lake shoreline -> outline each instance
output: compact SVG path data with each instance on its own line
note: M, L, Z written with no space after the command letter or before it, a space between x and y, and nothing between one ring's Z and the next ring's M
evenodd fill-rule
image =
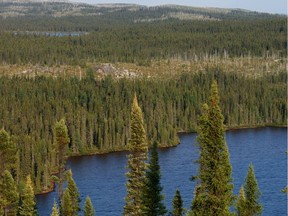
M113 149L108 149L98 150L91 152L80 153L74 154L70 154L67 159L75 157L90 156L101 155L113 153L118 152L129 152L129 150L124 148L117 148ZM244 126L239 126L225 127L225 131L232 131L249 129L253 129L269 127L278 128L287 128L287 125L273 124L275 125L264 124L266 125L260 125L248 126L242 125ZM47 190L34 194L37 195L43 195L54 191L55 189L55 183L51 182L50 186L53 186L49 189L45 189ZM177 143L173 145L161 145L160 144L159 149L164 149L177 147L180 143L179 141L178 143ZM189 134L196 133L196 131L179 131L181 132L177 132L178 136Z

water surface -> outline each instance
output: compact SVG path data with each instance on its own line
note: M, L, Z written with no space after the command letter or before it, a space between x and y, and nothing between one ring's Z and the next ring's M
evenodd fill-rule
M226 132L226 140L228 144L233 171L234 194L238 194L241 185L244 183L248 168L250 163L253 163L256 176L262 195L260 200L264 207L263 216L279 216L286 215L287 196L279 191L287 185L287 158L286 154L287 146L287 133L286 128L268 128L234 130ZM125 152L118 152L103 155L87 156L70 158L66 166L72 169L74 179L81 193L82 207L87 195L89 195L96 210L96 214L100 216L117 216L121 215L124 203L124 198L126 194L125 184L126 180L125 176L127 159ZM195 183L190 181L190 177L197 174L197 165L195 161L198 157L199 152L195 144L196 134L180 134L181 144L177 147L159 150L159 159L161 168L163 192L165 195L165 203L168 209L171 210L171 205L174 194L177 188L180 190L184 203L185 208L189 209L193 195ZM50 215L54 199L57 199L57 192L37 196L38 209L39 215L43 216Z

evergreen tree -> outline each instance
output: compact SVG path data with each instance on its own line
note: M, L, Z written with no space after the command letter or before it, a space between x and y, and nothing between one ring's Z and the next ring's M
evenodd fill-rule
M245 209L246 211L246 203L245 192L243 187L242 185L239 192L239 196L236 204L237 210L237 215L240 216L245 216L247 215Z
M142 213L145 215L154 216L163 215L167 212L165 207L163 203L164 196L162 195L161 194L162 189L160 181L161 177L159 162L158 157L158 153L157 149L158 145L157 142L154 142L152 147L150 160L148 169L146 172L145 184L143 188L142 201Z
M67 188L66 189L63 194L62 201L60 207L60 209L61 215L68 216L74 216L76 215L74 209L72 205L72 201L70 195L70 194Z
M142 112L140 107L138 105L136 94L133 101L131 116L131 124L130 129L131 135L128 147L131 153L128 157L128 168L129 170L127 174L128 179L126 184L127 188L127 194L125 199L126 203L125 203L123 215L128 215L132 216L137 215L141 215L141 192L143 188L145 175L145 171L147 166L146 163L148 151L148 147Z
M68 134L68 130L64 119L62 119L58 122L56 122L55 126L56 146L56 150L58 154L58 163L59 181L58 179L59 187L59 192L60 204L62 200L63 186L63 170L65 169L66 155L67 148L70 141Z
M75 182L72 176L72 172L71 169L66 172L67 184L68 182L67 188L66 190L68 191L71 199L72 209L73 207L73 211L76 215L80 210L80 194L77 187Z
M7 170L12 173L16 168L17 155L17 151L15 143L11 141L10 136L4 129L1 129L0 132L0 175L6 170Z
M8 170L5 170L2 176L2 178L0 184L0 192L1 190L0 197L0 209L3 211L4 215L8 215L7 214L11 215L15 215L15 210L19 197L19 195L17 191L17 187L15 182L11 174Z
M84 216L93 216L95 215L95 211L92 204L91 200L89 196L87 196L85 201L84 212Z
M55 201L54 202L52 210L51 216L59 216L59 213L57 205Z
M26 180L26 184L23 190L21 197L21 204L19 208L19 215L22 216L35 216L37 215L35 198L34 196L34 192L30 175L28 175Z
M254 173L254 169L252 164L250 164L248 172L246 177L244 189L245 193L246 203L245 208L246 206L245 213L246 211L248 216L260 215L262 212L262 207L260 203L259 202L259 198L261 194L261 193L258 186L257 180Z
M179 190L177 189L173 199L173 211L172 215L175 216L180 216L184 215L183 201L182 200L181 195Z
M233 199L232 191L233 187L231 175L232 169L230 162L228 148L224 136L223 118L219 104L219 98L217 84L214 80L211 87L211 93L209 106L204 104L202 116L199 118L198 139L197 137L200 148L199 169L197 180L199 181L196 195L192 203L192 215L203 215L207 216L211 215L232 215L229 209L232 203Z

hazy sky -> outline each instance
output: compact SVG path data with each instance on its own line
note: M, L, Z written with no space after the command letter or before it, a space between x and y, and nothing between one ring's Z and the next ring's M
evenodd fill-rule
M210 7L233 8L237 8L246 9L254 11L273 13L287 14L287 0L140 0L112 0L106 1L108 0L69 0L75 2L84 2L92 4L115 3L128 3L144 5L151 6L167 4L174 4L191 6Z

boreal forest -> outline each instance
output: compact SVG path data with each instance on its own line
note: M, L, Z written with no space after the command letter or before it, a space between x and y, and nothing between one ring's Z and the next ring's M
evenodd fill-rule
M155 148L151 162L157 168L156 140L159 147L169 147L179 144L178 132L199 132L199 143L206 143L202 148L209 148L205 140L208 136L203 128L210 126L220 127L220 134L227 129L269 126L287 126L287 16L249 11L237 9L202 8L169 5L151 7L123 4L92 5L62 1L49 2L27 1L0 1L0 169L1 173L0 213L7 215L36 215L34 208L29 212L28 206L35 205L32 197L36 194L51 191L56 181L60 186L65 177L71 194L59 192L63 204L60 215L75 215L80 207L68 211L69 196L77 200L77 195L71 171L64 175L65 162L69 156L88 155L126 150L142 152L147 160L146 150L135 150L131 145L134 133L147 138L147 147ZM201 212L201 208L209 208L202 203L201 194L210 180L203 171L214 173L208 169L199 172L200 182L196 190L190 215L230 215L216 210L211 208L210 212ZM239 215L253 215L260 212L257 204L253 213L246 212L249 208L239 198L237 206ZM134 194L129 194L129 184L127 184L128 197L123 215L129 215ZM214 125L207 119L213 111L224 123ZM155 215L139 204L139 211L132 215ZM86 215L91 215L91 201L88 196L85 205ZM199 160L200 167L205 167L205 157L211 157L203 154ZM223 116L218 113L218 107L213 102L209 103L211 97L215 99L221 108ZM253 181L253 166L250 166L247 179ZM164 215L168 212L161 207L156 215ZM226 192L230 190L229 174L227 174ZM132 161L128 166L132 169L129 177L134 181ZM232 202L231 194L227 194L226 200L229 206ZM58 215L58 208L55 202L52 215ZM175 208L173 215L183 215L181 210ZM179 190L175 196L175 206L179 200ZM209 111L202 107L204 103L208 103ZM3 190L7 185L11 186L8 192ZM146 188L146 195L153 192ZM138 125L138 121L143 123L143 128ZM220 98L218 102L218 90Z

